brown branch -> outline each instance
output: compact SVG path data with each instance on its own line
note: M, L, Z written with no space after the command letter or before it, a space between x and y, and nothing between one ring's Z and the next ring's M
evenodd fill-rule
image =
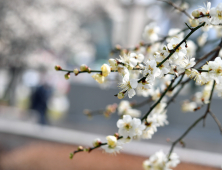
M215 121L218 126L219 129L221 134L222 134L222 126L219 120L216 116L212 111L209 111L209 113Z
M172 143L171 148L168 155L168 161L169 159L171 154L174 148L178 142L179 142L192 130L202 119L205 120L208 113L210 113L210 109L212 97L215 85L215 81L214 81L211 91L211 93L209 99L210 103L208 103L206 112L191 125L178 139Z
M209 99L209 103L208 103L206 112L205 112L203 120L203 126L205 126L205 121L208 114L209 113L210 113L211 100L212 100L213 93L215 86L216 83L215 80L214 80L210 95Z
M177 140L173 142L170 150L168 155L168 159L169 159L172 152L176 144L182 140L196 125L203 119L204 119L204 115L199 118L186 130Z
M193 67L194 67L202 61L206 59L211 55L215 53L215 52L221 48L222 47L218 46L211 51L200 58Z
M170 97L172 98L168 101L166 106L165 109L169 107L170 103L173 102L178 95L181 91L183 88L185 84L181 84L180 88L179 88L175 94L174 93L173 97Z
M132 107L135 108L141 107L147 104L152 101L152 99L150 96L149 98L144 101L143 101L140 103L138 103L132 104Z
M182 8L178 6L174 3L170 1L164 0L157 0L160 1L164 2L172 6L179 11L183 13L188 17L191 19L192 19L192 18L189 13L187 13L185 9L182 9Z
M174 78L172 79L170 84L167 88L162 94L160 98L151 106L149 110L141 119L142 121L148 117L148 116L155 107L161 102L162 98L166 95L167 91L169 91L171 88L173 84L176 79L177 78Z
M112 53L120 52L122 50L131 51L138 50L140 46L141 47L149 47L157 43L161 43L163 42L168 38L172 37L181 33L184 32L190 28L185 28L175 34L173 35L168 35L163 37L163 38L151 43L145 43L141 42L140 45L137 46L132 48L120 48L122 47L118 45L115 49L111 50L111 54Z
M213 61L217 56L218 58L220 50L222 47L222 37L221 40L218 46L219 47L220 47L216 52L214 56L209 60L212 61Z
M79 152L90 152L95 149L99 148L104 145L107 145L107 143L99 143L98 145L94 147L84 148L80 146L78 149L79 150L74 151L71 153L70 154L70 159L72 159L75 154ZM117 140L124 138L122 136L118 136L118 133L116 137L117 137Z

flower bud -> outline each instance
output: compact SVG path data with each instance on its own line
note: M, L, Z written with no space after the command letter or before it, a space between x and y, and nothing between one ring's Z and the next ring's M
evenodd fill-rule
M105 79L105 77L100 74L96 74L92 75L92 76L97 82L101 84L104 83Z
M139 45L135 45L137 46L133 49L136 51L137 51L141 48L140 47Z
M118 99L120 99L124 98L124 93L120 92L117 94Z
M114 136L118 139L119 138L119 134L117 133L115 133Z
M70 73L68 73L64 75L64 76L67 81L70 77Z
M73 153L70 153L70 157L68 158L72 159L74 155Z
M101 140L98 138L93 141L93 146L96 147L100 146L101 144Z
M78 146L78 149L76 150L81 151L84 149L82 146Z
M56 71L61 70L62 70L61 66L57 65L56 64L55 69Z
M120 45L116 45L115 49L117 50L121 50L121 46Z
M108 136L106 137L107 143L107 145L112 148L116 147L117 142L117 138L114 136Z
M199 21L196 19L191 19L190 21L190 25L193 27L197 27L199 25Z
M195 18L196 18L200 16L200 12L197 10L195 10L192 12L192 16Z
M73 71L76 76L79 74L79 70L78 69L74 69L74 71Z
M106 77L110 74L111 70L109 66L110 65L104 64L101 66L102 76Z
M88 67L84 64L83 63L80 67L80 71L87 71L88 69Z
M145 45L144 42L141 41L140 44L140 46L144 46Z

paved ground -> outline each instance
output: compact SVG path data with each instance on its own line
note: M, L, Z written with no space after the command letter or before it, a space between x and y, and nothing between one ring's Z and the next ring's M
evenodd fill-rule
M30 139L24 145L15 147L11 150L6 150L1 152L0 162L1 170L136 170L142 170L142 163L146 158L138 156L132 155L120 154L116 155L112 155L104 153L100 150L96 150L90 153L82 153L76 154L72 160L69 159L69 153L74 150L76 150L77 146L74 146L55 143L42 141L34 141ZM217 170L216 168L206 167L198 165L181 163L175 170Z

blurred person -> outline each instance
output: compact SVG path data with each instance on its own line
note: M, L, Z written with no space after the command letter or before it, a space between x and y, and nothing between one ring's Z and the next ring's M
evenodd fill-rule
M52 94L52 90L51 86L45 83L37 87L34 91L31 96L31 109L37 111L37 112L39 115L39 123L43 125L44 125L48 124L47 115L46 116L47 110L47 103L50 98Z
M46 78L47 72L48 71L44 68L42 68L40 69L41 75L41 81L40 85L37 86L33 91L31 95L30 108L31 109L35 111L36 111L39 116L39 120L38 122L43 125L49 124L48 120L47 119L47 113L48 107L47 109L47 104L52 95L53 89L52 91L52 87L49 83Z

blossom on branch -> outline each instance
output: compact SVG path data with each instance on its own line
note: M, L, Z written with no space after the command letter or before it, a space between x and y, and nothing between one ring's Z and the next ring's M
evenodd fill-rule
M118 133L120 133L118 134L124 137L122 138L128 138L132 139L134 136L138 136L142 135L142 131L145 129L145 125L141 123L141 120L136 118L132 118L130 115L123 115L123 119L119 119L117 122L117 126L119 129Z
M107 145L104 145L100 147L106 151L104 152L110 153L115 153L113 154L118 153L119 153L119 152L122 148L121 144L119 143L121 142L118 142L116 137L114 136L108 136L106 137L107 143Z
M172 153L169 158L169 162L167 156L162 152L164 151L160 151L158 152L157 152L153 155L147 160L146 159L143 163L143 166L144 170L171 170L171 168L173 168L177 166L180 162L178 155L176 153Z

